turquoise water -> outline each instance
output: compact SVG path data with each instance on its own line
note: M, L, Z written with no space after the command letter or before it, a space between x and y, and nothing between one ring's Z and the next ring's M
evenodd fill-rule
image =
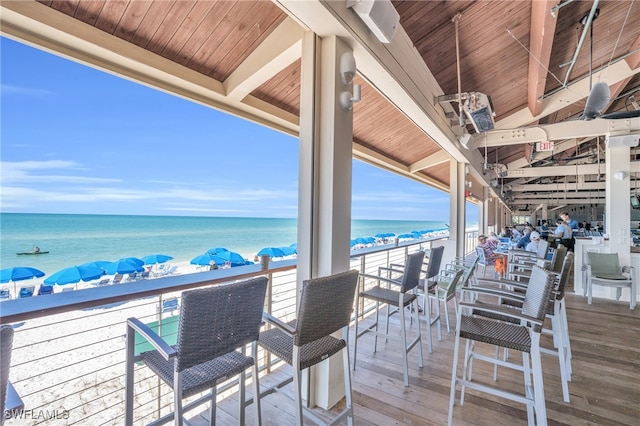
M65 267L97 260L112 260L132 256L139 257L159 253L171 255L176 263L187 261L213 247L225 247L250 259L262 248L268 246L287 246L296 242L296 219L151 216L95 215L43 214L28 214L2 213L0 217L0 267L27 266L38 268L49 275ZM445 228L445 222L423 221L353 220L351 238L372 236L378 233L391 232L396 234L409 233L414 230ZM51 253L35 256L17 256L16 252L30 251L36 244L43 250Z

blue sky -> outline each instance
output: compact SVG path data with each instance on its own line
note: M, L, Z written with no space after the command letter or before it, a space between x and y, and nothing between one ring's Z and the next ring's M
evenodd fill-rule
M0 212L179 215L201 216L296 217L297 210L298 140L290 136L41 51L1 37L1 171ZM443 192L354 160L352 215L357 219L424 220L449 221L449 195ZM477 207L471 206L466 217L477 223Z

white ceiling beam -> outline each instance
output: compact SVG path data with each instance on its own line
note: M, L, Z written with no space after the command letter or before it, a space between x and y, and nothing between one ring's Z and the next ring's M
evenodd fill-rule
M601 182L578 182L545 184L533 184L517 185L509 184L508 186L511 191L516 192L552 192L572 190L605 190L605 180Z
M507 178L539 177L558 176L592 175L600 174L605 172L605 166L602 164L582 164L584 165L554 166L527 168L515 170L507 170ZM630 172L636 172L640 171L640 161L634 161L630 163Z
M566 207L566 204L563 204L552 208L548 208L547 211L550 212L558 210L563 208Z
M591 137L605 135L619 135L640 132L640 117L635 118L611 120L602 119L598 119L587 121L569 121L552 124L505 130L494 130L484 133L484 138L478 138L482 141L480 145L497 146L515 145L520 144L551 140L559 140L582 137Z
M549 158L553 155L562 152L576 146L575 145L576 139L574 138L558 143L554 144L554 151L544 151L535 153L534 157L534 161L538 161L543 160ZM509 170L512 170L529 166L530 164L528 158L521 158L519 159L507 164L506 165Z
M528 107L522 109L507 117L495 123L495 129L508 129L515 128L527 125L579 101L587 97L590 90L590 80L587 76L567 86L567 88L545 98L541 101L542 105L542 110L538 115L533 115ZM602 70L593 74L593 81L606 81L611 85L640 73L640 66L631 69L629 62L625 60L621 60L612 64L604 70Z
M590 197L588 191L581 191L577 192L571 191L560 191L546 194L538 193L537 195L520 193L513 194L513 198L517 200L526 200L530 203L531 200L536 199L546 199L551 202L554 200L566 200L580 198L589 198L594 199L605 198L604 192L600 193L601 195L600 197L597 192Z
M305 30L291 18L287 17L234 71L223 83L224 90L228 96L237 100L242 100L250 93L301 57L302 39Z
M562 202L563 204L556 208L557 209L564 207L568 205L599 204L604 204L606 200L604 197L600 199L596 198L591 198L583 197L585 198L567 199L561 199L555 202ZM540 203L547 203L547 205L553 205L555 200L543 199L516 199L508 202L509 204L514 205L523 205L532 204L536 205ZM548 209L548 211L553 211L554 209Z
M409 172L412 173L431 167L444 163L448 162L452 159L445 150L441 150L414 163L409 166Z

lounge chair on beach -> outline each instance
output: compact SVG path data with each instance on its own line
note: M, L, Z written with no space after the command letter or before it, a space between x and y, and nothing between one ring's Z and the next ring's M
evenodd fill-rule
M157 277L173 274L177 269L177 266L172 266L170 267L166 267L163 269L158 271L155 275ZM209 270L209 265L206 265L206 270Z
M162 301L161 309L161 313L163 313L174 312L178 310L179 306L179 302L177 297L173 297Z
M21 298L32 297L35 291L35 286L26 286L20 288L18 298Z
M112 284L120 284L123 278L123 275L119 273L116 273L112 281Z
M133 272L128 275L127 282L136 281L138 278L138 274L137 272Z
M0 302L2 301L11 300L11 294L9 289L0 289Z
M111 280L108 278L100 280L97 284L97 286L104 286L109 284Z
M37 294L40 295L53 294L53 286L49 285L42 284L39 288Z

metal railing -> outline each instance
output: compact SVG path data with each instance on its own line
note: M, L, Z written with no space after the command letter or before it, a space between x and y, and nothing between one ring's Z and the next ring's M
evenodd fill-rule
M183 291L267 274L270 278L265 307L267 311L287 321L295 318L297 277L295 261L271 262L269 270L261 270L259 265L155 279L137 282L2 302L2 314L0 320L3 324L11 323L15 329L10 378L25 404L25 410L13 414L15 418L6 420L6 424L53 424L64 419L64 424L90 424L95 425L122 424L124 420L125 344L126 318L135 317L146 323L154 323L164 337L170 341L178 313L174 301ZM147 423L170 412L172 403L171 391L158 380L146 367L136 367L134 412L136 424ZM379 246L352 251L350 267L365 273L377 273L379 267L395 263L403 263L406 256L418 250L429 250L434 239L413 241L395 246ZM218 399L224 398L234 391L231 384L219 388ZM269 368L269 358L261 354L263 368Z

